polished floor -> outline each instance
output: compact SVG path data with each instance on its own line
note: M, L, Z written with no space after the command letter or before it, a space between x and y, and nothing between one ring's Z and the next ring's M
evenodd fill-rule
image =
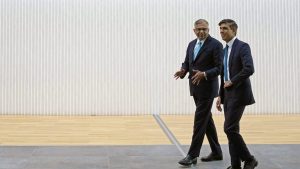
M177 163L184 156L188 149L191 138L193 115L177 116L171 116L149 115L147 116L102 116L82 117L78 116L74 117L50 116L0 116L0 169L169 169L184 168ZM241 131L253 155L255 155L259 162L257 169L299 169L300 163L300 115L267 115L261 116L249 115L245 115L241 122ZM224 161L204 163L199 161L197 165L190 166L189 168L210 169L225 169L230 163L226 137L222 129L223 123L223 116L219 115L214 117L224 155ZM210 151L207 141L205 140L200 156L207 155Z
M141 146L0 146L0 169L179 169L183 168L176 162L183 157L174 145L145 145ZM300 145L249 145L249 148L256 157L259 162L257 169L299 169L300 164L299 159ZM224 160L222 161L205 163L203 162L197 162L199 163L188 168L205 169L225 169L229 164L228 145L221 145L224 153ZM209 153L209 146L205 144L201 151L201 155L205 155ZM188 146L183 146L183 150L187 151Z

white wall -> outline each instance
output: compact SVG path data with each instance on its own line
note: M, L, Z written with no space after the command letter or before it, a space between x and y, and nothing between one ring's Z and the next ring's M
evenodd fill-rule
M256 71L251 80L257 104L246 108L248 113L300 113L300 92L298 86L300 81L299 32L300 1L296 0L195 0L57 0L0 0L0 58L0 114L7 114L86 115L149 114L153 113L170 114L189 114L194 112L193 100L189 95L187 79L175 81L173 77L174 72L179 69L184 57L188 42L195 38L192 30L194 21L200 18L207 19L210 23L210 34L221 41L217 23L223 18L233 18L239 26L238 33L238 38L249 43L252 50Z

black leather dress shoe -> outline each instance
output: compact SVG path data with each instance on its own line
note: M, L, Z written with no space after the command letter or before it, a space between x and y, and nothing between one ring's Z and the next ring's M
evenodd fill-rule
M230 166L226 169L243 169L240 167L234 167Z
M253 159L249 161L245 161L244 165L244 169L253 169L258 165L258 161L253 157Z
M201 161L206 162L212 161L216 161L223 160L223 157L221 153L221 155L219 154L210 153L208 156L204 157L201 158Z
M190 166L192 164L196 164L197 162L197 157L192 157L189 155L187 155L187 156L178 162L180 164L186 166Z

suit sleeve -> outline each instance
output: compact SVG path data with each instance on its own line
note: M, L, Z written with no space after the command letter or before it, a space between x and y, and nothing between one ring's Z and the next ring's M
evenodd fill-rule
M221 74L220 79L220 83L221 81L219 91L219 97L221 98L221 102L223 105L224 101L224 79L222 78L224 78Z
M220 78L220 83L219 92L219 96L221 99L221 103L224 104L224 70L223 59L225 58L221 57L221 63ZM223 53L222 57L224 55Z
M242 81L250 77L254 72L254 66L252 57L251 52L250 46L246 43L241 46L240 55L242 64L242 68L240 72L230 79L233 84L237 84Z
M214 67L206 71L205 71L207 79L208 80L212 79L216 77L220 74L222 64L223 48L222 44L220 43L216 43L215 47L213 51L213 61Z
M179 77L182 78L184 78L186 75L189 69L189 60L188 47L186 51L186 56L184 62L182 63L182 67L181 68L185 70L185 73L183 77Z

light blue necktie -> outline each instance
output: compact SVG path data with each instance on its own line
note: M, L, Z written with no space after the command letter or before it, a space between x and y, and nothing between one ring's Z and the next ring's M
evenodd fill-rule
M196 59L197 55L200 50L202 46L202 44L200 40L198 43L196 43L194 50L194 61Z
M228 75L227 67L228 65L227 61L228 59L228 50L229 46L227 44L224 51L224 80L227 81L229 80Z

